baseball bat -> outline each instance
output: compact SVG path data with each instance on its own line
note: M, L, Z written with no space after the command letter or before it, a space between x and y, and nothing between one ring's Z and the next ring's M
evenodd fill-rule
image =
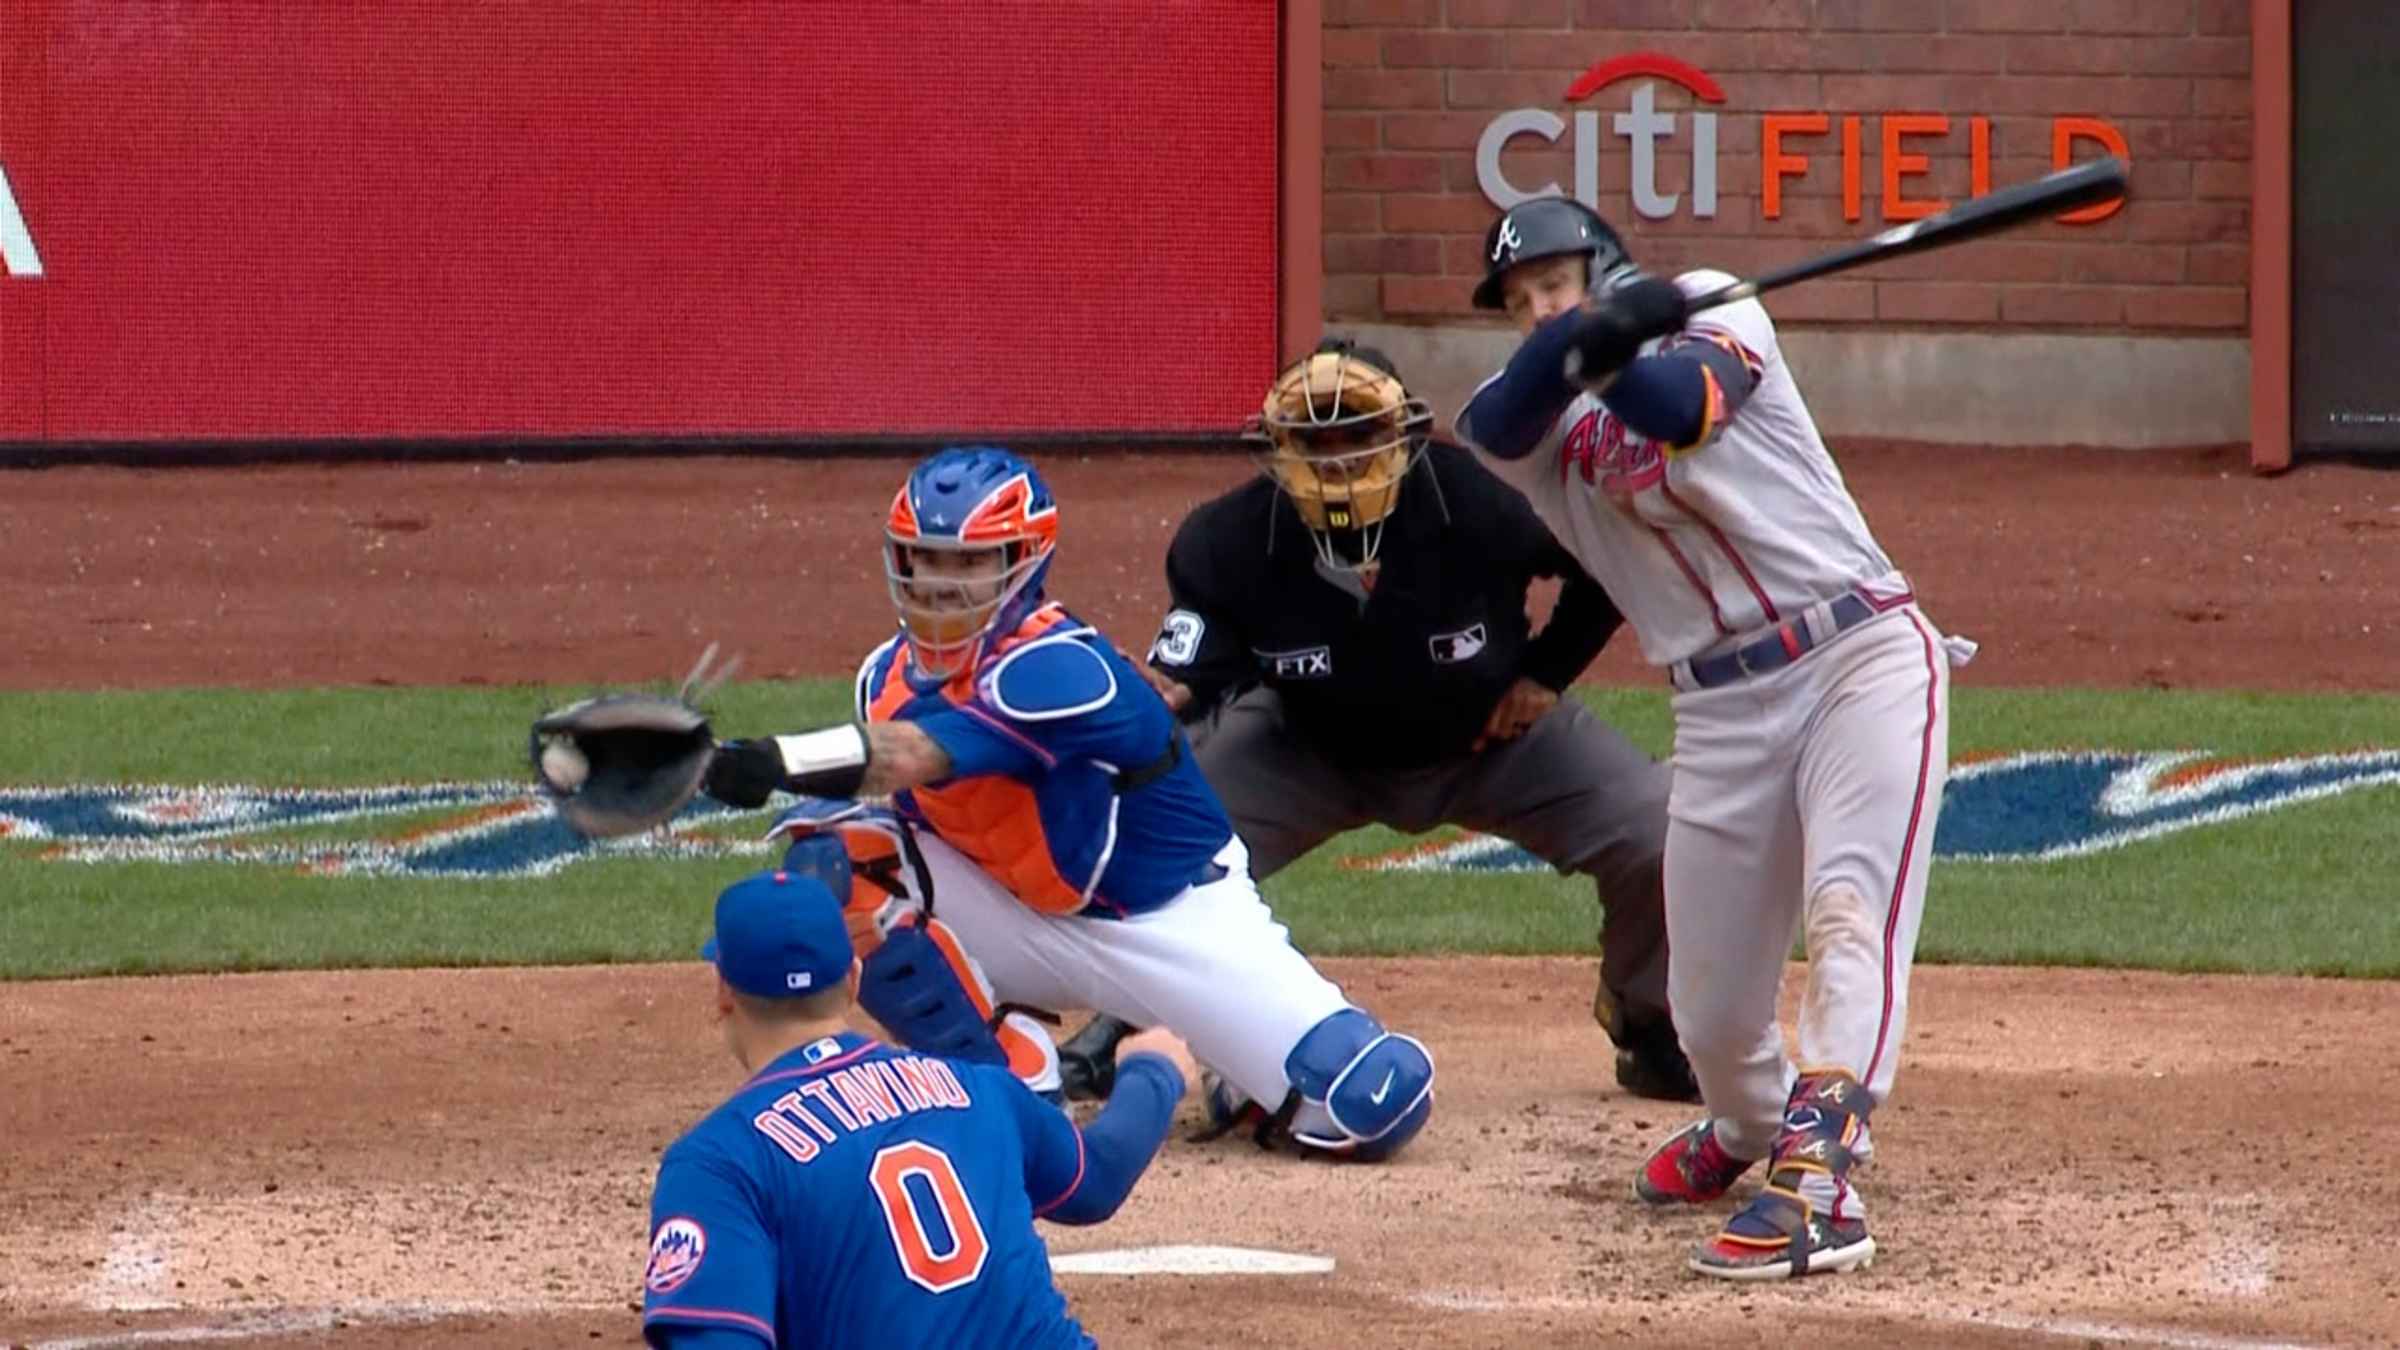
M2057 213L2123 196L2127 186L2127 164L2114 156L2087 162L1974 198L1941 213L1888 229L1862 241L1694 297L1688 306L1691 313L1744 300L1785 286L1899 256L1955 244Z

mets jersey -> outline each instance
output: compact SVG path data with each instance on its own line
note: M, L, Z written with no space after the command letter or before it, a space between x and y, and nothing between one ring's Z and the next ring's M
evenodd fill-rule
M1025 904L1042 913L1121 917L1159 908L1190 886L1221 877L1214 860L1234 834L1222 804L1195 766L1175 718L1141 674L1097 631L1054 603L1043 605L975 667L929 693L911 685L908 646L896 636L869 656L859 674L855 698L862 721L912 721L947 752L953 771L944 781L894 794L894 807L969 857Z
M1083 1134L1063 1112L1036 1098L1004 1068L930 1058L845 1032L797 1048L767 1066L663 1154L652 1206L652 1244L645 1276L644 1335L658 1346L693 1335L713 1346L735 1331L779 1350L848 1346L1083 1347L1090 1345L1055 1286L1036 1217L1087 1223L1105 1215L1075 1212L1087 1192L1106 1189L1098 1204L1113 1210L1132 1177L1103 1177L1097 1137L1089 1176ZM1156 1128L1135 1163L1146 1162L1171 1111L1173 1071L1145 1066L1135 1096L1156 1096Z
M1527 496L1535 511L1620 606L1650 664L1661 666L1732 647L1734 637L1785 622L1814 604L1861 585L1898 592L1907 588L1872 535L1814 425L1763 306L1753 299L1696 313L1683 332L1645 349L1646 356L1691 341L1713 341L1737 354L1756 380L1745 404L1719 425L1711 414L1696 447L1675 453L1632 431L1594 395L1579 390L1527 454L1511 460L1484 450L1473 431L1479 401L1491 396L1501 376L1486 380L1457 419L1460 433L1495 473ZM1678 288L1693 296L1735 280L1725 273L1699 269L1677 278Z

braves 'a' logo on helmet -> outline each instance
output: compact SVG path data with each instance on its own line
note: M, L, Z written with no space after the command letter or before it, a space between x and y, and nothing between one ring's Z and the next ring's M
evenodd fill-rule
M1511 256L1522 247L1523 238L1513 217L1509 216L1500 221L1492 247L1491 260L1497 262L1505 256Z

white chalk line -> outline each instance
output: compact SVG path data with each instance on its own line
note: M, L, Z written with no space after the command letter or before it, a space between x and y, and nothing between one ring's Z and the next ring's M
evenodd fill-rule
M245 1340L333 1329L339 1320L336 1314L321 1309L254 1316L229 1324L153 1328L30 1342L30 1350L105 1350L110 1347Z
M2278 1254L2266 1198L2253 1192L2236 1195L2207 1197L2206 1210L2209 1217L2209 1248L2202 1264L2202 1282L2209 1291L2243 1297L2260 1297L2269 1291Z
M112 1347L251 1340L331 1329L344 1324L404 1325L431 1322L454 1317L552 1315L625 1311L624 1303L573 1303L524 1300L468 1303L374 1302L326 1308L296 1308L218 1316L218 1320L201 1324L114 1331L23 1343L30 1350L108 1350Z
M2073 1339L2169 1347L2173 1350L2328 1350L2322 1343L2261 1338L2065 1318L2042 1318L1999 1312L1986 1312L1978 1315L1942 1314L1941 1320Z
M2084 1319L2036 1317L1992 1310L1919 1314L1928 1322L1979 1326L2063 1338L2165 1347L2175 1350L2331 1350L2322 1343L2250 1337ZM1422 1291L1406 1296L1409 1303L1443 1311L1488 1313L1559 1312L1622 1312L1625 1304L1596 1298L1561 1295L1511 1296L1479 1291ZM1890 1309L1849 1308L1844 1311L1893 1313Z
M178 1303L162 1295L167 1282L168 1258L161 1231L130 1225L112 1235L86 1301L88 1307L109 1311L147 1311L176 1308Z

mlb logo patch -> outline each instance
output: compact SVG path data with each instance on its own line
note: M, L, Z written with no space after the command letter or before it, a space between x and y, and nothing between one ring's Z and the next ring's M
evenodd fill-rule
M705 1232L696 1221L683 1217L673 1217L661 1224L654 1237L644 1279L645 1289L654 1294L667 1294L685 1284L698 1269L704 1257L706 1242Z
M1431 658L1435 663L1444 664L1461 663L1472 659L1483 651L1487 644L1487 631L1484 624L1477 623L1464 630L1452 633L1434 635L1428 639Z

